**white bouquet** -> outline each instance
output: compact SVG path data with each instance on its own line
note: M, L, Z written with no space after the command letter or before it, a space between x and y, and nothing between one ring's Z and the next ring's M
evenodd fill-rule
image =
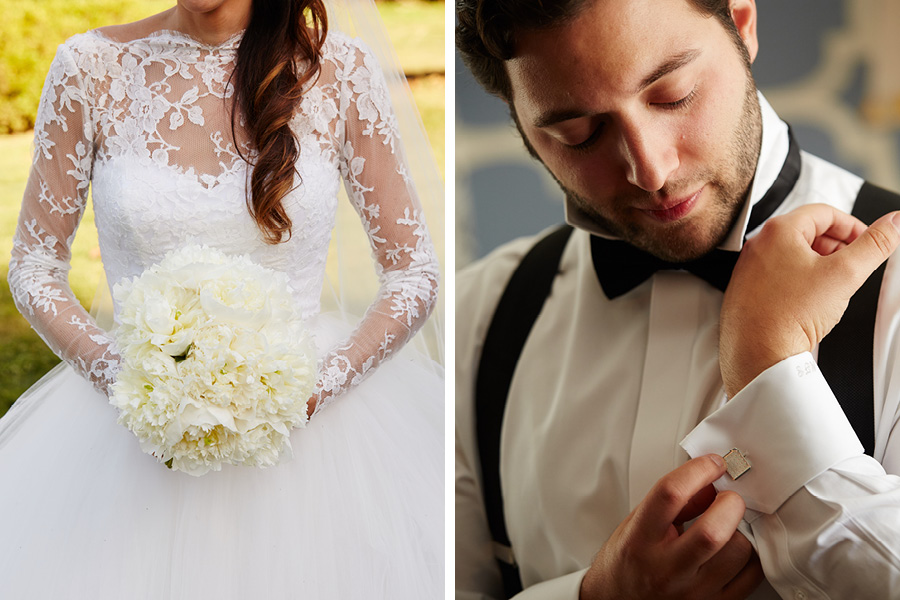
M315 384L316 364L312 343L293 301L286 275L260 266L245 256L231 257L209 247L191 246L172 252L137 277L115 284L114 295L120 306L116 336L122 356L122 369L112 387L111 403L120 410L119 421L138 436L143 451L154 454L171 468L195 475L221 469L222 464L268 466L276 464L284 453L290 453L289 429L307 424L307 403Z

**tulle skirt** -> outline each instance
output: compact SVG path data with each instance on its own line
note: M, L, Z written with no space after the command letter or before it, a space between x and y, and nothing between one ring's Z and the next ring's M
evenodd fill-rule
M171 471L141 450L134 435L116 423L117 412L93 387L64 364L55 368L23 395L0 422L0 598L170 599L425 599L443 597L443 380L421 359L401 353L292 434L293 458L269 469L230 467L198 477ZM320 331L321 344L338 333Z

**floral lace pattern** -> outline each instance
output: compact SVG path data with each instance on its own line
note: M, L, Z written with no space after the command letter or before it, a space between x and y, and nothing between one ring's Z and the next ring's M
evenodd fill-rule
M341 178L368 237L380 283L378 294L353 333L323 356L316 392L317 411L341 393L364 379L375 367L405 343L427 318L437 297L438 264L400 148L395 120L382 74L370 53L358 41L330 32L324 48L320 77L304 93L291 123L300 148L295 187L282 201L294 224L291 239L275 246L266 245L246 207L247 164L238 153L254 156L239 122L233 137L229 110L233 91L228 83L240 35L211 47L178 32L159 31L136 40L115 40L97 30L76 36L60 46L45 83L35 131L35 153L14 242L8 278L16 304L45 342L105 394L118 369L118 355L113 336L99 328L76 300L67 282L71 245L91 187L101 252L110 287L121 278L138 275L169 251L188 243L203 243L233 254L248 254L262 265L288 273L296 300L306 318L318 313L327 253Z

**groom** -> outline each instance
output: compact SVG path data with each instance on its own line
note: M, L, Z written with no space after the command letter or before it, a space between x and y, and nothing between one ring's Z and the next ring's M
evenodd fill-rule
M880 207L897 200L832 164L800 152L787 126L756 90L749 68L758 51L754 0L458 0L457 46L483 87L504 99L529 151L548 168L566 194L566 220L575 229L510 243L457 277L457 318L456 581L457 599L498 598L570 599L683 597L888 598L900 588L900 479L900 445L900 432L891 435L900 414L898 351L900 347L900 260L887 261L880 292L871 343L856 355L874 351L874 390L863 403L875 414L854 431L815 362L818 345L841 318L850 298L900 243L893 213L868 228L847 214L880 199ZM848 377L868 382L872 369ZM856 434L873 437L864 450Z

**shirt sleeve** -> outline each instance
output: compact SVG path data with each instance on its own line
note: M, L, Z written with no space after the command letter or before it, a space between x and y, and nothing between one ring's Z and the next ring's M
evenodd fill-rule
M98 326L77 300L68 283L70 247L86 205L93 160L93 135L89 103L91 93L70 47L62 44L53 60L43 90L35 126L33 161L14 238L8 280L15 304L37 333L54 352L105 395L119 367L119 359L113 338Z
M404 345L425 322L438 298L439 265L418 198L404 159L396 121L383 75L371 53L359 46L354 46L351 59L340 72L342 90L340 112L344 116L345 128L340 150L340 169L348 195L361 220L370 245L380 285L375 299L350 337L332 348L323 358L316 393L316 412L325 406L338 395L361 382L382 362Z
M867 456L810 353L805 353L786 359L763 372L731 400L697 426L681 443L691 457L712 453L723 455L735 447L745 454L752 468L734 482L726 475L715 483L718 490L731 489L743 496L748 508L742 530L758 550L768 582L785 598L891 598L900 588L900 478L887 472L877 460Z

